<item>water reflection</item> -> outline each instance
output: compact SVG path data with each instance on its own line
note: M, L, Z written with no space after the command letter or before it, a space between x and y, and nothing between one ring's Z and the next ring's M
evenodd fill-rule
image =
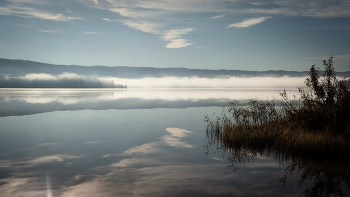
M1 92L0 110L4 117L0 117L0 195L5 196L113 196L285 196L300 196L301 190L288 183L295 180L289 175L285 187L276 187L276 181L284 175L284 168L270 158L262 157L233 173L228 169L224 159L216 155L205 157L203 153L203 144L206 140L203 134L203 114L222 111L222 107L198 107L202 106L215 106L226 105L226 100L233 98L242 93L254 97L256 92L252 91L227 89L211 90L178 89L174 90L130 90L125 91L113 90L80 90L76 91L64 90L55 91L49 90L35 90L25 91L19 90ZM43 102L40 98L55 98L55 101ZM277 90L263 90L266 94L270 91L276 94ZM26 116L16 115L31 114Z
M120 109L143 109L166 108L177 108L200 107L218 106L223 107L227 105L227 101L233 99L246 99L258 96L262 99L277 97L279 89L261 89L257 90L251 89L178 89L88 89L0 89L0 117L26 115L56 111L79 110L84 110L88 109L93 110Z
M286 153L274 148L265 148L262 146L255 146L249 143L237 145L234 143L227 143L227 138L219 132L207 129L207 137L208 141L205 147L205 154L209 156L214 153L222 156L228 164L228 168L232 169L234 173L237 172L242 165L246 165L258 159L274 159L276 163L280 165L284 164L286 167L282 176L277 182L285 186L291 178L300 175L300 177L296 184L296 187L302 187L306 184L306 189L302 192L306 196L315 196L319 197L334 196L350 196L350 162L347 155L341 158L326 158L314 157L310 154L309 156Z

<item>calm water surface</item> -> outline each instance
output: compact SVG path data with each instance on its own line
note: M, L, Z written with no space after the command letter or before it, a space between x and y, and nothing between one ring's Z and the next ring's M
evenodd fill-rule
M328 176L322 168L310 172L309 177L300 184L306 168L297 169L302 165L277 159L272 156L260 155L238 161L233 159L233 155L212 144L206 136L204 119L205 114L220 114L229 99L245 100L249 98L279 98L277 89L259 90L233 89L70 89L0 89L0 196L85 196L248 196L300 196L309 195L309 190L335 189L327 186L320 187L315 184L321 184L313 179L317 173ZM342 191L347 190L350 172L335 166L339 175L336 183L343 184ZM333 179L328 177L326 181L333 183ZM293 163L296 170L290 170ZM290 91L292 95L298 92Z

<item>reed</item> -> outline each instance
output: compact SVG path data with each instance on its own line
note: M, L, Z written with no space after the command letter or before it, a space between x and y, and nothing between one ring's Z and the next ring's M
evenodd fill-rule
M269 100L265 101L261 100L253 99L246 103L241 103L234 100L230 102L221 115L213 118L206 116L204 120L207 122L206 133L208 138L213 143L219 144L222 148L230 152L246 150L253 154L260 153L274 154L277 158L293 158L304 157L350 160L346 155L350 155L350 92L345 86L343 82L338 80L334 73L333 60L331 56L328 62L324 61L325 69L324 73L321 77L319 70L316 70L314 64L310 70L310 77L306 79L306 86L312 90L306 90L299 88L301 99L297 100L295 99L289 100L288 95L285 90L281 93L282 101L280 106L277 106L275 100Z

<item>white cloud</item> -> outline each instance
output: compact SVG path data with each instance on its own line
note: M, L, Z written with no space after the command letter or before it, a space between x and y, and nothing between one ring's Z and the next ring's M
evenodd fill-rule
M110 11L115 12L119 14L124 17L134 18L145 17L149 17L153 16L158 15L158 12L150 11L140 11L132 10L128 8L111 8Z
M162 38L163 39L171 42L165 47L168 48L180 48L185 47L193 44L187 41L189 40L183 39L181 39L181 37L183 34L187 34L189 32L193 31L193 28L187 28L185 29L176 29L170 30L165 33L164 34Z
M101 18L105 21L112 22L120 22L129 27L133 29L142 31L147 33L158 34L159 32L159 30L158 29L162 26L160 25L155 23L140 21L142 22L135 22L128 20L113 20L106 18Z
M257 6L261 6L265 4L266 3L260 2L251 2L250 4Z
M169 20L173 20L174 14L189 13L215 13L230 14L263 13L284 15L291 16L329 17L350 17L350 3L343 1L324 1L302 0L280 0L282 1L268 0L264 1L248 0L243 4L237 0L218 0L214 1L210 0L166 0L168 1L160 0L125 0L121 1L115 0L106 0L105 3L100 3L98 6L92 5L82 0L80 1L96 8L112 11L120 14L125 17L137 18L138 17L148 18L156 16L160 20L170 19L162 16L171 14L172 18ZM264 4L267 7L262 7ZM257 6L262 6L257 9Z
M212 17L212 19L221 18L225 16L226 15L220 15Z
M62 14L55 14L47 12L40 11L36 9L27 7L13 6L10 6L6 7L0 7L0 15L14 15L19 17L30 18L37 18L46 20L59 21L81 20L84 20L84 18L79 17L75 17L65 16Z
M181 38L183 34L186 34L194 30L193 28L178 29L174 29L163 32L165 31L163 31L158 30L163 26L157 23L141 21L142 22L136 22L129 20L113 20L106 18L101 18L105 21L111 22L113 21L117 22L121 22L125 25L133 29L142 31L148 33L156 34L160 34L164 35L161 38L166 41L167 41L171 42L166 45L166 48L181 48L191 45L193 44L187 41L189 40L183 39Z
M165 47L168 48L182 48L193 44L191 43L189 43L188 40L184 39L175 39L170 41L172 42L170 43Z
M347 1L310 1L300 0L285 0L281 1L275 1L273 2L281 6L282 6L283 12L282 10L283 15L299 16L322 17L349 17L350 15L350 3Z
M61 32L49 30L48 30L41 29L37 31L48 33L63 33Z
M54 145L58 143L41 143L43 144L39 144L39 146L45 146Z
M67 8L66 7L65 12L72 14L73 14L73 12Z
M350 55L334 55L333 58L337 59L346 60L350 60ZM326 58L329 59L329 58L330 57Z
M93 141L89 142L82 143L84 144L88 144L86 145L92 144L96 144L102 142L100 141Z
M96 32L92 32L86 31L87 32L82 32L86 34L100 35L102 34Z
M102 20L110 22L114 21L118 22L119 21L109 19L107 18L102 18Z
M259 9L251 8L253 9L249 9L245 11L249 13L260 14L277 14L281 13L281 10L277 9Z
M247 27L261 23L270 18L272 17L270 15L269 17L265 17L253 18L245 20L239 23L236 23L228 25L227 28L235 27L238 28L243 28Z
M14 3L20 3L33 4L42 5L47 4L47 1L41 0L9 0L9 2Z
M184 29L175 29L167 31L162 38L163 39L167 41L171 41L172 40L180 37L184 34L188 34L186 33L193 31L193 28L188 28Z
M158 34L158 28L161 26L158 24L147 22L138 22L128 21L124 21L123 24L133 29L139 30L147 33Z

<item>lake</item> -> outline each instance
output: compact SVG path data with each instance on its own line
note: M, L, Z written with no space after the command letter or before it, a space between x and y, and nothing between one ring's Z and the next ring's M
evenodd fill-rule
M350 174L346 164L320 164L313 162L296 163L291 159L283 159L264 154L238 158L229 151L225 151L210 140L206 134L206 124L203 120L206 114L210 116L214 113L219 116L229 100L234 99L246 101L250 98L271 99L280 99L279 94L284 89L237 89L0 89L0 196L82 196L86 197L91 196L312 196L316 194L349 196ZM289 95L298 95L297 90L288 90Z

